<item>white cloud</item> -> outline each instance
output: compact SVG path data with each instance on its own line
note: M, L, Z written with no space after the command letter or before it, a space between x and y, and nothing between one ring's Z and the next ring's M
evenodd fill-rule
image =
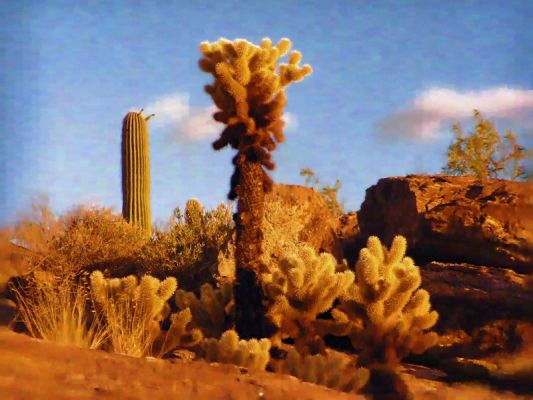
M159 98L144 108L144 116L154 113L157 115L150 121L150 125L155 129L160 129L165 132L175 140L181 142L194 142L204 140L215 140L222 131L225 125L214 120L212 114L217 111L216 105L212 105L207 107L190 107L188 94L177 93L164 96ZM287 112L283 115L286 122L285 130L292 130L296 129L298 122L296 116L292 113ZM129 111L137 111L141 108L136 108Z
M394 113L378 122L378 132L382 135L391 136L408 137L425 140L431 140L437 138L444 132L449 132L452 124L462 120L471 119L474 108L480 110L485 118L507 119L522 124L529 133L533 124L533 90L516 89L504 87L499 87L480 91L460 92L445 88L435 88L420 93L410 105Z
M285 125L284 130L287 131L295 131L298 127L298 119L296 115L294 113L290 112L285 112L282 119L285 121Z

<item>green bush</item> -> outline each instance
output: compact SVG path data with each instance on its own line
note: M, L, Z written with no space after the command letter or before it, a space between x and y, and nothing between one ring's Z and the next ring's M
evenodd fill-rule
M480 179L507 177L513 179L525 177L525 170L522 162L526 157L525 149L517 144L516 135L511 131L506 131L503 140L492 122L483 118L479 110L474 110L474 118L476 122L475 131L464 137L462 128L460 124L455 124L452 129L456 134L456 141L449 146L447 165L443 168L443 172L452 175L473 175Z
M145 246L137 252L139 260L143 267L143 273L150 274L162 279L168 276L176 277L180 283L182 289L199 293L201 285L205 283L216 284L216 279L219 253L229 242L233 233L234 225L230 206L222 204L215 209L207 212L196 199L188 201L183 214L178 206L175 210L166 230L156 230L153 239Z

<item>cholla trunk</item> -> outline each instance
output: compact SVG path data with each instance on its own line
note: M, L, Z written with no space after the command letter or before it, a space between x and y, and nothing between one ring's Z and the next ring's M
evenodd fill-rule
M266 268L261 261L263 232L262 227L265 194L263 186L263 171L260 163L247 161L243 154L238 154L237 165L240 171L240 180L236 190L238 197L237 212L235 219L237 235L236 242L236 280L234 290L236 327L240 337L245 339L254 338L269 337L274 333L275 329L266 316L265 294L260 283L259 274Z

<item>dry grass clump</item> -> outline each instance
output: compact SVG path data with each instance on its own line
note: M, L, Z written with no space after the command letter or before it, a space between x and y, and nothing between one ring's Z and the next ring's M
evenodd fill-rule
M94 349L100 348L106 340L108 334L107 327L102 324L96 315L91 315L89 305L89 291L83 284L77 283L73 275L57 277L39 270L27 276L24 285L12 286L17 300L19 312L23 322L32 336L56 342L62 344L73 345L85 348Z

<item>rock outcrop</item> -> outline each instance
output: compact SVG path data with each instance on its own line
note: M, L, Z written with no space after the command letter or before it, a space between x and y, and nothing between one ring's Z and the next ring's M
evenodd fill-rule
M353 239L354 235L350 226L342 230L340 221L330 210L321 194L312 188L296 185L274 184L272 192L268 193L265 198L265 212L263 222L263 261L267 265L282 256L293 253L296 246L301 243L308 244L318 252L327 252L333 254L339 262L342 262L343 252L343 247L347 245L345 236L341 238L343 233ZM226 248L219 253L218 264L218 275L225 280L232 280L235 272L235 264L234 257L236 236L234 235Z
M269 226L277 230L280 235L287 236L282 239L294 242L302 242L308 244L318 251L325 251L331 253L339 259L342 255L342 250L340 242L337 238L337 230L339 226L339 221L330 210L321 194L314 189L297 185L275 184L272 191L266 195L265 214L265 224L268 232ZM267 236L265 242L270 241ZM297 216L297 221L293 218Z
M509 269L464 264L449 264L437 262L432 262L421 268L422 286L430 293L432 306L439 312L440 316L437 326L441 332L447 329L463 329L472 330L483 325L499 320L520 320L533 322L533 292L525 275L517 273Z
M421 265L433 261L456 263L467 263L507 268L524 273L533 273L533 183L493 179L482 184L475 177L438 175L411 175L406 177L395 177L380 179L377 184L367 189L365 199L357 216L360 230L360 239L363 244L370 235L377 235L388 246L395 235L400 234L408 239L408 253Z

